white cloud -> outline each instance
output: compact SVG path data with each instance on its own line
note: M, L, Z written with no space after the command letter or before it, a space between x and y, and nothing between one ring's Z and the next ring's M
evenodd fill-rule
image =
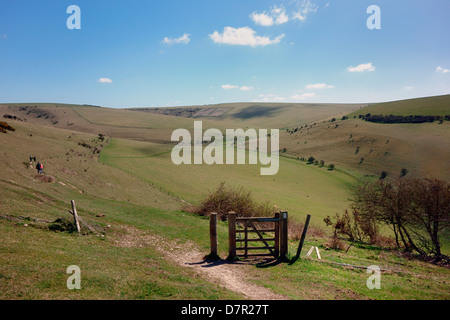
M165 37L163 41L163 43L168 45L179 44L183 44L187 45L190 41L190 34L185 33L184 35L178 38L171 38Z
M274 18L269 15L265 13L257 13L255 12L251 14L250 17L254 22L255 24L263 26L272 26L274 23Z
M318 8L318 6L311 0L298 0L297 3L297 11L293 13L293 19L296 20L302 21L302 22L306 20L309 14L317 12Z
M371 64L373 63L367 63L365 64L361 64L355 67L349 67L347 70L350 72L370 72L375 71L375 67Z
M96 81L99 83L107 84L111 84L112 82L112 80L108 78L100 78Z
M414 89L414 87L412 86L406 86L402 88L405 90L406 90L410 91Z
M281 7L276 7L276 6L271 10L270 14L266 13L267 12L259 13L253 12L250 16L250 17L254 22L256 25L267 26L271 26L275 24L280 25L288 22L289 18L283 6Z
M275 19L275 23L278 25L286 23L289 21L289 18L287 14L286 15L286 11L283 6L279 8L275 6L272 10L272 14Z
M221 88L225 90L235 89L239 88L239 87L235 85L225 84L226 85L222 85Z
M241 87L237 86L238 85L225 84L220 87L225 90L240 89L242 91L247 91L254 90L254 87L245 85Z
M232 45L251 46L251 47L264 46L275 44L279 43L285 36L285 34L280 35L273 39L266 37L257 36L255 31L249 27L235 28L229 27L225 27L223 33L221 34L217 31L209 35L210 37L215 43Z
M443 74L448 73L450 72L450 71L449 69L445 69L440 66L438 66L436 70L436 72L441 73L445 73Z
M290 97L290 100L297 101L302 101L308 99L313 98L317 95L314 93L305 93L301 94L297 94Z
M320 83L316 84L308 84L306 87L306 89L331 89L336 87L332 85L328 85L324 83Z

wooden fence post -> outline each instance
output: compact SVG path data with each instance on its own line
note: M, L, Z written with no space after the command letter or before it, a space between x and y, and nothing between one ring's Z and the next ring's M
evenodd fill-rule
M274 253L275 258L279 258L280 254L280 221L279 221L275 223L275 239L274 243L275 251L275 255ZM275 215L275 219L280 219L280 214L278 211Z
M217 232L217 213L213 212L215 213L211 213L210 218L210 241L211 251L210 256L213 257L217 257L218 255L218 251Z
M228 213L228 217L229 237L229 255L227 259L229 260L233 260L236 256L236 213L232 211Z
M76 209L75 201L73 200L71 200L72 209L72 213L74 217L74 222L78 233L80 233L80 228L78 216Z
M311 215L308 214L302 234L299 246L297 252L296 256L292 259L291 264L295 262L300 257L302 248L303 246L307 231Z
M281 213L280 228L280 259L285 260L288 252L288 212L286 211L282 211Z

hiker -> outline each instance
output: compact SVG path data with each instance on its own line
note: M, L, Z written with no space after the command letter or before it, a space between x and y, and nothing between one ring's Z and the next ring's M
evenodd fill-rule
M33 159L35 163L36 161L36 157L34 155Z
M42 174L43 172L43 166L39 161L36 166L36 167L38 174Z
M30 159L30 163L33 162L33 157L31 156L28 158Z

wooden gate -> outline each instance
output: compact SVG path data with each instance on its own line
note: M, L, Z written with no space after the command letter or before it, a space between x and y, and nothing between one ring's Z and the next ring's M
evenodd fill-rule
M269 218L255 217L237 217L235 212L228 212L229 238L229 254L228 259L233 259L236 257L273 256L275 258L285 259L288 249L288 213L284 212L276 213L274 217ZM260 227L261 223L264 227Z

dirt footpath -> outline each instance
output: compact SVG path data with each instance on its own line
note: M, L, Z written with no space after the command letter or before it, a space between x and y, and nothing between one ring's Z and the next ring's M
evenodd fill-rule
M286 300L287 297L273 293L270 289L251 283L250 269L255 267L253 263L235 263L222 260L216 261L205 261L203 258L205 254L196 249L193 243L182 244L169 242L164 238L159 236L147 234L133 227L127 226L121 229L126 233L114 241L117 246L124 247L139 247L150 246L155 247L168 259L175 262L180 266L193 269L198 274L209 281L221 286L229 290L242 294L246 299L253 300Z

